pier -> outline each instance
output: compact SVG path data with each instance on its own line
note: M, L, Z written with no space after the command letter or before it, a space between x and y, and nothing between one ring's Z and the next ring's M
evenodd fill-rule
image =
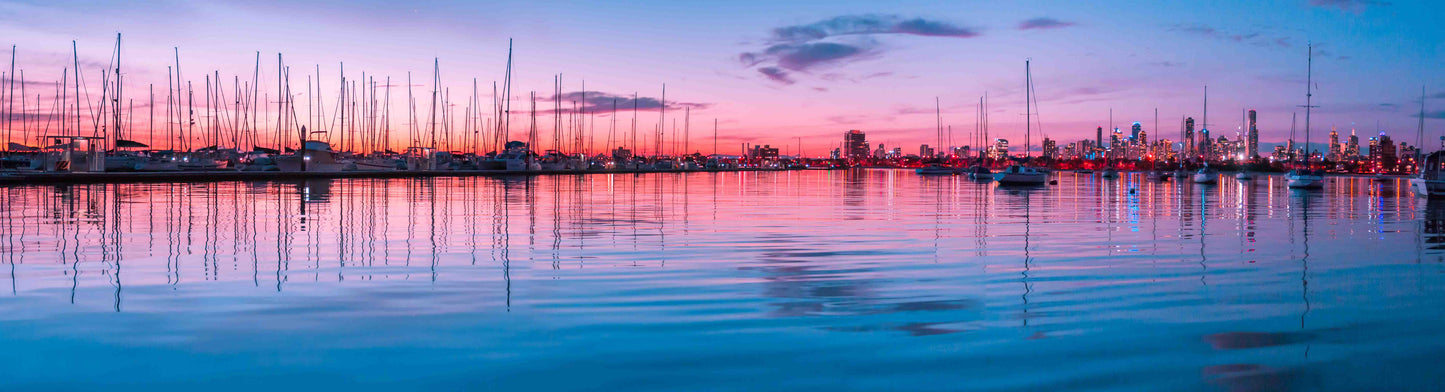
M495 170L444 170L364 171L298 172L232 171L133 172L0 172L0 186L39 184L147 183L254 181L292 180L339 178L413 178L436 177L508 177L554 175L621 174L720 172L764 172L802 170L793 168L730 168L726 169L626 170L541 170L519 171Z

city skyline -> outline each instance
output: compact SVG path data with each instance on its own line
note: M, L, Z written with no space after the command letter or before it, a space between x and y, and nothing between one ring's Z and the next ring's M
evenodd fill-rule
M873 145L938 147L934 101L956 147L970 143L978 97L989 94L990 136L1023 142L1023 59L1032 57L1041 113L1030 151L1040 151L1042 136L1065 142L1087 138L1091 130L1108 124L1110 108L1118 129L1137 121L1155 138L1177 139L1182 117L1203 121L1203 88L1210 86L1210 136L1235 138L1241 110L1258 110L1260 144L1281 144L1288 137L1290 118L1304 103L1305 44L1315 44L1315 105L1312 143L1322 144L1330 127L1372 136L1382 129L1413 145L1421 84L1430 98L1445 98L1445 83L1434 70L1442 58L1441 33L1427 18L1437 6L1428 2L1302 1L1251 7L1245 1L1191 6L1109 4L1093 6L1027 4L1004 8L985 4L907 3L884 11L864 2L806 5L752 3L733 5L648 4L626 9L594 4L548 5L435 3L419 9L377 2L353 7L330 3L147 2L138 5L22 2L0 3L0 13L9 23L1 29L17 48L17 70L24 70L31 113L39 89L43 106L70 59L70 41L75 39L88 91L95 95L117 31L125 36L127 98L144 100L148 83L163 84L176 47L190 82L207 73L219 74L229 90L231 76L250 76L259 50L262 92L275 83L275 53L284 53L288 66L319 71L292 73L292 91L299 90L300 74L319 72L326 93L338 86L342 61L351 80L367 75L402 80L410 70L417 93L428 93L433 60L439 61L443 86L457 89L504 78L508 38L515 39L514 100L534 91L549 98L553 74L564 74L563 97L574 98L583 80L602 129L609 108L600 99L641 97L641 107L655 109L639 119L639 130L655 130L662 85L667 84L668 125L691 108L693 149L710 154L711 120L718 120L722 152L736 152L741 144L797 146L817 157L840 146L838 133L861 128ZM1427 147L1445 111L1426 106ZM71 21L100 14L105 28ZM632 119L623 104L619 123ZM525 128L512 125L513 140Z

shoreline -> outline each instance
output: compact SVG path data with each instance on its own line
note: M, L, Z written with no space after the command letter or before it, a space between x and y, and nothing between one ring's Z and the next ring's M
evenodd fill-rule
M148 172L96 172L74 173L50 172L0 172L0 186L48 184L142 183L256 181L295 180L343 178L412 178L435 177L525 177L545 175L629 174L714 172L765 172L800 170L781 168L738 168L731 169L655 170L545 170L523 171L487 170L373 171L344 171L338 172L212 171Z

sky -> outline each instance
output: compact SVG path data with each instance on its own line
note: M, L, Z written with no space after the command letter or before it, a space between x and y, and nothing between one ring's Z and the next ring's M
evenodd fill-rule
M1179 139L1182 117L1204 121L1204 89L1208 86L1208 123L1213 135L1235 136L1245 109L1258 109L1262 142L1278 142L1289 138L1292 114L1299 114L1297 139L1304 139L1307 45L1314 45L1312 140L1321 143L1332 126L1368 137L1382 130L1414 145L1422 85L1426 90L1426 140L1438 139L1445 124L1445 26L1435 20L1445 5L1435 1L1321 0L1174 2L1138 1L837 1L823 2L745 1L519 2L332 0L174 1L0 0L0 44L15 44L16 70L24 70L28 113L31 127L43 127L62 71L71 63L71 40L75 40L86 88L97 100L102 70L111 59L116 34L121 33L126 100L146 101L148 84L156 84L158 105L163 105L167 67L179 61L185 80L202 86L206 74L219 75L226 91L259 72L260 93L276 97L276 54L290 67L293 93L319 71L323 105L334 105L343 62L348 79L392 77L394 129L405 128L404 80L410 71L424 118L435 60L458 113L465 108L474 78L484 87L478 100L491 104L490 83L504 78L508 41L513 41L515 99L535 90L544 102L552 96L554 76L561 73L566 98L578 97L585 79L590 102L603 111L593 128L604 139L613 96L627 109L633 93L642 97L641 133L649 134L658 123L657 103L666 84L667 126L684 127L682 108L691 110L690 150L712 153L712 124L716 119L722 153L735 153L742 143L768 144L818 157L837 147L848 129L864 130L870 143L916 152L919 144L937 145L935 105L953 145L974 144L979 97L989 96L990 137L1008 138L1015 147L1024 140L1024 60L1030 61L1039 111L1030 141L1036 151L1041 134L1067 142L1092 137L1097 126L1126 128L1137 120L1155 138ZM631 111L619 112L618 133L630 132ZM514 116L511 139L523 138L524 118ZM147 124L139 120L127 138L144 140ZM541 119L542 140L550 140L551 120ZM145 102L137 102L136 118L145 120ZM23 127L0 118L0 129Z

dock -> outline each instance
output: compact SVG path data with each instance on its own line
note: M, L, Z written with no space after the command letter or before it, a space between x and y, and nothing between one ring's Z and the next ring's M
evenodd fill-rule
M440 177L521 177L549 175L626 174L734 172L762 172L800 170L783 168L732 168L728 169L628 170L549 170L516 171L496 170L422 170L299 172L214 170L209 171L147 172L50 172L0 171L0 186L39 184L147 183L254 181L275 181L343 178L417 178Z

